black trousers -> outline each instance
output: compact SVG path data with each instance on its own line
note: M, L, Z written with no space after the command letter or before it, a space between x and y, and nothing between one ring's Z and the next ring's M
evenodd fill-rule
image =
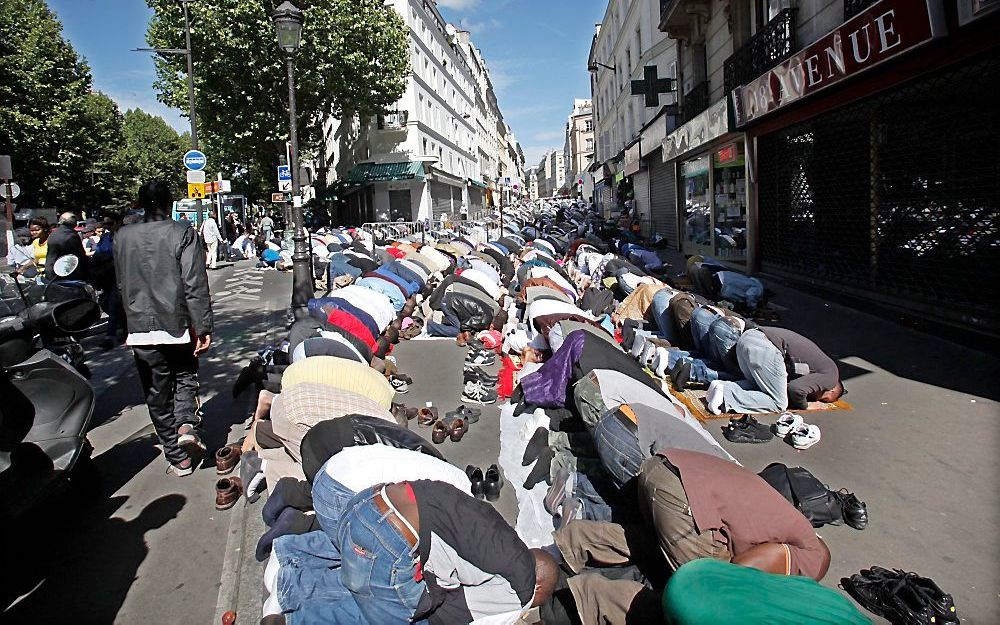
M150 417L167 459L173 464L177 464L187 458L187 453L177 445L178 438L177 429L184 424L198 425L199 418L196 414L196 399L199 388L198 375L199 359L192 354L195 346L191 343L171 345L133 346L133 351L144 396Z

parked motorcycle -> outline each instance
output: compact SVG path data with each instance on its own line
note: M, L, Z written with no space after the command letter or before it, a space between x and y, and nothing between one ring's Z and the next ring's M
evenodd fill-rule
M88 381L77 368L82 362L82 348L72 340L74 335L85 332L100 320L101 311L87 285L63 282L53 289L46 288L40 301L32 301L25 292L21 293L23 306L17 314L0 313L0 413L0 523L18 518L82 471L88 471L91 449L85 435L93 413L95 394ZM52 350L72 344L79 348L77 354L57 354ZM56 270L59 275L68 275L73 269L61 273L68 266L64 263Z

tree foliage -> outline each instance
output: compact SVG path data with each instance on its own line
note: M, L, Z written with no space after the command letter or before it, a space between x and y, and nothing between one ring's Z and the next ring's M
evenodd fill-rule
M200 139L218 159L208 167L242 179L251 198L266 194L274 185L274 169L288 137L288 93L285 58L277 46L275 31L269 15L277 3L270 0L219 0L190 4L198 131ZM317 149L322 140L322 120L328 114L343 118L357 114L365 117L379 112L402 96L409 67L409 54L405 26L401 18L381 0L297 0L305 15L301 46L295 57L299 141L302 153ZM174 0L146 0L155 13L147 32L147 42L154 48L185 48L183 11ZM183 55L158 55L156 85L161 102L184 110L188 108L186 60Z
M15 177L25 192L20 202L27 206L67 206L85 200L82 187L76 183L91 167L94 156L92 143L88 140L86 131L95 103L90 97L91 77L88 67L62 35L61 25L42 0L0 0L0 137L0 152L12 156Z
M128 197L134 197L139 185L143 182L155 178L170 183L179 197L186 192L186 179L181 162L189 142L186 135L180 135L160 117L149 114L139 109L130 109L124 114L122 125L123 142L121 147L116 153L115 169L123 174L128 191Z

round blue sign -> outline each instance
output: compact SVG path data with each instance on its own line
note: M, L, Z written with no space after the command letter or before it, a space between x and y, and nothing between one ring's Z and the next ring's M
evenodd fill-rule
M203 170L207 164L207 158L203 152L196 150L190 150L184 154L183 161L184 164L187 169L197 171Z

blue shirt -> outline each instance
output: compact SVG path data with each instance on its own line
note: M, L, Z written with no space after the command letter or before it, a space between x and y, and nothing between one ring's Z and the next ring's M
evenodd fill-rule
M405 304L406 297L399 287L385 280L378 278L369 277L360 279L355 284L367 288L375 292L380 293L388 297L396 311L401 311Z

